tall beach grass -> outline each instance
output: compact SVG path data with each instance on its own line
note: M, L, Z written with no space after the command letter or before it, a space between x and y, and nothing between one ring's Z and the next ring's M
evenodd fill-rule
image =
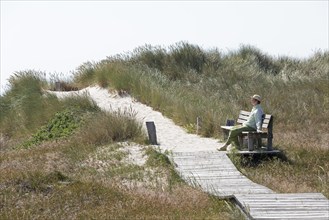
M160 111L191 132L196 132L196 122L198 117L201 121L198 130L200 135L222 139L221 127L229 119L236 119L241 109L246 110L251 110L250 96L256 93L263 97L262 105L265 112L274 116L274 146L284 152L290 162L288 166L284 161L280 161L278 167L291 167L285 170L285 176L297 176L290 184L297 186L301 184L308 185L304 189L321 192L329 196L328 188L323 183L328 183L329 173L322 170L329 170L329 163L328 158L322 155L327 155L329 148L328 124L329 112L329 51L320 51L315 53L307 59L299 59L287 57L274 57L267 54L254 47L246 45L237 50L224 53L217 49L205 50L196 45L181 42L167 48L147 45L138 48L131 53L111 57L88 66L88 73L82 65L76 73L74 81L78 84L86 82L82 80L88 77L89 84L96 83L100 85L110 86L116 89L126 91L143 103L147 104ZM263 164L265 168L257 167L251 167L259 175L250 175L254 180L279 191L300 191L295 188L292 190L278 185L283 179L273 172L268 174L266 169L272 170L273 162ZM269 174L272 184L262 180ZM307 183L301 175L309 176ZM306 165L310 169L303 169ZM253 173L249 170L246 174Z

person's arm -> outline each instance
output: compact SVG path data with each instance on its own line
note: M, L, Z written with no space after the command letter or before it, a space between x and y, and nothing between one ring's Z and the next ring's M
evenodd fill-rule
M257 132L263 131L262 130L262 119L263 111L259 109L256 111L255 117L257 130Z

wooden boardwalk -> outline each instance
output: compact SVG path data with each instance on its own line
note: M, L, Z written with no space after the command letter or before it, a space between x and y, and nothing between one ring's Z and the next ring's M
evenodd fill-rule
M178 172L185 181L191 185L198 187L202 190L220 198L231 198L236 200L236 202L249 219L329 219L329 200L320 193L279 194L274 192L268 188L253 182L240 173L228 157L225 152L211 151L201 151L197 152L174 152L172 158Z
M269 189L253 182L241 174L224 152L212 151L207 151L203 152L194 152L174 153L173 160L176 166L178 172L184 180L202 188L202 190L217 196L220 198L232 198L236 194L265 193L271 193L273 192Z

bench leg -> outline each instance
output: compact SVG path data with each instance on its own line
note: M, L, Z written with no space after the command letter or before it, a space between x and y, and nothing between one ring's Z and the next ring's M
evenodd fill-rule
M241 134L239 137L238 135L239 147L241 150L243 147L243 137Z
M271 137L267 139L267 149L268 151L272 151L273 150L272 143L272 138Z
M226 141L228 138L229 134L229 130L223 130L223 141Z
M258 148L261 148L262 144L262 139L261 138L257 138L257 144Z
M253 136L248 134L248 149L249 151L253 151L254 149L253 143L254 144L253 140Z

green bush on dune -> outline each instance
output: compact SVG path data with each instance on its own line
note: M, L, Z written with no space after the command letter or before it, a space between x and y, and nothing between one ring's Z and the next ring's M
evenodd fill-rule
M66 111L56 113L53 119L45 126L44 126L36 132L37 133L32 136L32 138L25 143L24 144L25 148L35 144L38 144L44 141L56 139L70 136L74 131L76 129L79 127L81 120L81 115L77 114L73 111L65 110Z

